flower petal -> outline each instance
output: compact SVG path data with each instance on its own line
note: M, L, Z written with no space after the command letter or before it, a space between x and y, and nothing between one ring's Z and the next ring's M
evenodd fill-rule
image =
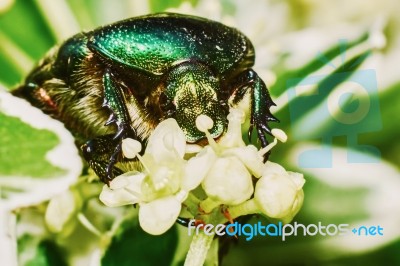
M152 155L156 161L162 161L168 158L172 158L176 157L183 158L185 153L186 143L186 139L185 135L175 120L170 118L161 122L155 129L149 138L149 139L145 153L148 153Z
M139 214L139 222L143 230L150 234L154 235L158 235L162 234L172 227L178 217L181 210L181 202L174 196L168 196L166 197L157 199L148 203L144 203L140 205Z
M142 190L145 202L159 197L163 197L167 195L176 193L180 187L185 165L185 161L181 158L177 157L173 157L165 158L161 161L156 161L154 157L150 154L143 154L142 160L146 166L146 168L149 172L147 177L142 184Z
M186 165L185 170L182 181L181 188L186 191L190 191L196 188L202 182L213 163L216 159L216 154L210 146L207 146L199 153L194 157L189 160Z
M104 185L101 193L99 197L100 201L104 203L106 206L111 207L117 207L125 205L133 204L137 203L139 199L137 197L133 195L129 192L124 189L112 190L106 185Z
M262 174L265 167L263 161L263 157L259 154L257 149L256 147L252 145L248 145L248 146L237 148L232 148L227 150L223 152L223 155L233 155L240 159L242 162L248 169L251 173L253 175L257 178L259 178Z
M113 190L119 189L127 187L135 188L138 184L140 186L141 183L144 178L145 174L135 171L130 171L116 177L110 182L110 188Z
M68 190L51 199L47 207L45 215L45 221L47 226L50 231L54 233L58 233L62 231L67 223L71 220L76 213L80 207L78 200L77 202L78 198L72 191Z
M111 207L116 207L125 205L138 203L140 201L141 193L141 184L146 176L142 173L132 172L128 172L115 178L110 184L110 187L104 185L101 193L99 198L106 206Z
M269 174L277 174L279 175L286 174L286 172L285 168L278 164L270 161L267 161L264 166L263 172L262 175L265 176Z
M293 220L294 216L298 213L301 208L303 204L304 198L304 191L301 189L297 194L295 199L291 210L288 215L282 218L281 219L284 224L289 223Z
M298 189L298 190L302 189L302 188L305 183L304 175L302 174L301 173L288 171L289 172L287 172L292 181L295 183Z

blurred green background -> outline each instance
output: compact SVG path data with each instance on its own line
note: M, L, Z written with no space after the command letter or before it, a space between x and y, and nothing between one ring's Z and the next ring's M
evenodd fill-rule
M275 113L281 122L277 127L284 129L289 135L289 142L276 147L270 159L290 169L304 173L306 178L304 207L294 221L306 224L322 222L326 224L348 223L352 226L380 224L384 229L384 236L291 237L285 243L279 239L257 237L249 243L240 238L237 244L231 246L221 265L400 265L400 140L400 118L400 79L398 63L400 58L400 2L395 0L352 1L304 0L281 1L265 0L244 1L238 0L189 0L158 0L0 0L0 84L9 90L19 83L34 65L49 49L77 32L91 30L99 26L134 16L163 11L169 11L199 15L236 27L248 36L256 48L256 70L266 82L277 105ZM64 241L41 241L35 259L24 259L25 249L20 247L20 260L29 265L57 265L73 261L72 265L86 265L87 261L66 259L61 262L56 257L71 256L78 250L68 246L76 244L74 238ZM10 172L5 168L11 153L10 143L18 143L12 121L0 115L0 176L26 175L33 172L23 163ZM132 241L144 241L129 230L109 247L102 265L137 265L129 262L129 256L141 256L130 252L129 245L134 249ZM165 244L177 237L171 233L160 241L174 252L175 244ZM368 108L364 117L350 116L366 104ZM26 219L19 219L28 224L32 213L41 207L33 207ZM136 245L137 249L151 249L153 244ZM19 243L29 243L29 234L25 234L25 240ZM347 160L352 153L358 162ZM57 249L69 251L58 256ZM85 247L87 253L93 255L93 249ZM351 121L342 122L347 113ZM7 187L7 181L3 181L0 186ZM86 216L97 216L93 211ZM160 248L160 257L166 249ZM24 131L25 138L31 133ZM38 157L34 151L31 158ZM303 96L298 95L303 88ZM307 151L310 157L304 158ZM124 242L131 235L131 240Z

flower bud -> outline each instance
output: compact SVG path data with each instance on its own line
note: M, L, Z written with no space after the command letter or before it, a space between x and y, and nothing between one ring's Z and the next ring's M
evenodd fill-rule
M262 174L264 176L270 175L276 173L274 174L285 175L286 173L286 172L285 168L278 164L270 161L267 161L264 165L263 171Z
M281 218L281 219L284 223L288 223L292 221L295 215L298 213L302 206L304 199L304 192L302 189L298 191L291 210L287 216Z
M259 207L261 212L267 216L273 218L278 218L283 219L287 222L292 219L299 210L302 204L303 196L302 186L304 183L303 175L295 173L295 174L286 172L282 173L280 170L279 165L273 165L273 172L265 173L258 181L256 185L254 199Z
M239 159L233 156L225 157L218 158L210 169L202 183L202 186L208 196L215 201L228 205L236 205L248 200L254 191L250 173Z

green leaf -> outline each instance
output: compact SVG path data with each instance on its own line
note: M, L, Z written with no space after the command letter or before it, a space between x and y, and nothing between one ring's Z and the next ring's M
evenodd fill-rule
M9 10L0 15L0 67L0 82L9 86L13 86L22 80L24 74L31 68L33 63L41 58L46 53L49 48L55 44L55 40L46 24L44 19L33 1L19 1L14 2Z
M42 240L38 246L36 252L35 257L26 263L25 266L66 266L68 265L64 258L62 250L53 242L49 240Z
M81 172L82 163L74 143L74 139L61 123L44 114L38 109L33 107L27 102L10 94L0 88L0 174L1 198L10 200L10 204L15 207L29 205L33 202L40 202L47 199L64 190L75 181Z
M378 131L360 135L359 143L367 143L375 146L382 152L382 157L391 160L394 164L398 165L400 161L400 144L397 140L400 132L400 120L396 118L400 112L400 105L398 104L400 101L400 82L397 82L388 88L383 90L383 93L379 94L379 100L380 104L379 115L382 120L382 129Z
M33 58L37 60L42 57L45 52L53 45L55 44L55 40L46 24L45 20L37 8L34 1L21 1L19 0L14 3L10 10L0 16L0 27L3 34L11 39L18 46L29 55Z
M171 0L163 1L153 0L149 0L150 8L151 11L154 12L162 12L169 8L174 8L178 7L184 2L188 2L195 6L197 4L198 0L190 0L186 1L178 0Z
M127 221L120 226L119 232L114 236L110 245L102 258L101 264L105 266L110 266L114 265L118 266L143 265L170 265L174 256L177 245L177 232L175 227L173 227L168 231L162 235L158 236L149 235L141 229L138 223L133 221Z
M55 175L59 175L63 173L63 170L51 164L45 159L46 153L55 147L59 142L58 138L54 133L47 130L36 129L22 122L19 118L7 116L4 114L0 113L0 161L1 167L0 172L0 176L11 176L9 175L21 176L42 177L47 178Z
M368 51L355 56L346 62L339 68L329 75L325 76L316 76L315 78L319 88L318 97L314 97L309 99L302 97L292 97L291 101L289 104L292 113L291 120L293 133L305 139L317 138L325 134L337 135L338 130L337 127L343 127L342 123L337 123L336 120L332 119L332 113L325 111L328 105L328 96L340 85L347 81L352 76L358 73L357 70L360 65L369 56L369 51ZM299 82L296 78L290 85L289 87L294 87ZM363 132L360 128L355 128L359 125L357 124L351 128L354 130L360 130ZM346 103L345 107L349 105Z
M10 62L8 60L4 54L0 52L0 73L1 73L0 77L0 81L5 85L7 85L7 87L12 87L21 80L21 73L17 68L17 67Z
M282 73L277 80L277 82L269 89L276 94L282 94L287 87L286 84L288 80L292 80L297 79L296 83L290 84L293 86L297 85L304 78L310 75L314 72L323 67L330 61L339 55L344 52L344 49L349 49L356 46L361 44L367 40L369 35L367 32L351 42L345 43L340 42L334 45L330 48L321 54L321 56L313 58L305 65L297 69L291 70L287 70L283 69L281 70L277 69L278 73ZM339 69L339 71L345 67L341 66Z

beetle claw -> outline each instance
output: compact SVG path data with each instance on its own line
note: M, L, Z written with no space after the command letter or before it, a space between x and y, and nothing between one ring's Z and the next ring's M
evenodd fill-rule
M123 126L119 128L113 139L116 140L123 137L125 135L125 131L126 131L124 127Z
M272 122L280 122L280 120L276 118L276 117L271 114L265 118L267 119L265 120ZM273 105L275 106L275 102Z
M257 128L258 135L261 142L261 146L264 147L266 147L268 144L268 142L264 134L264 133L263 129L259 128Z
M260 140L262 148L266 147L269 143L265 135L266 134L271 135L272 137L271 129L268 125L267 122L278 122L280 121L271 114L264 116L264 119L257 119L257 116L255 116L250 120L252 121L249 130L248 135L249 133L249 141L251 140L251 136L253 129L255 125L256 129L258 135L258 139ZM271 152L267 152L264 156L264 161L265 163L268 159Z
M106 170L107 175L107 179L108 183L110 181L114 178L113 172L114 166L117 161L122 149L122 142L119 142L116 147L114 151L109 160Z
M111 124L116 122L117 120L116 116L113 114L111 114L108 119L104 125L107 126Z

